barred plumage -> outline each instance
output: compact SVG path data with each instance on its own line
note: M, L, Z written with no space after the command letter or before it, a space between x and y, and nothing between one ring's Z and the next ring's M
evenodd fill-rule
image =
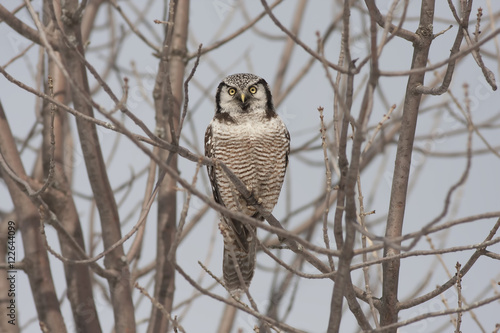
M265 80L252 74L237 74L226 77L220 84L216 96L216 113L205 134L205 152L206 156L215 158L225 163L245 184L262 203L266 210L272 211L278 200L287 167L290 141L289 133L284 124L275 112L270 91ZM224 238L223 276L227 288L231 291L248 287L252 279L255 266L256 242L255 238L256 228L244 225L242 222L222 216L220 228ZM241 211L247 215L262 219L253 206L249 206L221 168L208 167L209 175L215 200L230 210ZM233 252L242 275L245 286L242 286L238 277L232 254Z

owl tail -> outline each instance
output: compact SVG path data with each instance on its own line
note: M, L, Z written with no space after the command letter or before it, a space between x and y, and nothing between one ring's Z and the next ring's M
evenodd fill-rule
M241 245L236 241L235 236L231 229L221 223L219 226L224 236L223 276L226 287L232 292L239 289L241 293L246 288L248 288L250 284L254 274L256 254L256 241L250 236L245 245L246 249L241 247ZM245 287L243 287L238 276L236 265L238 265ZM236 260L234 260L233 255L234 254Z
M223 268L223 277L227 288L231 291L239 289L243 292L243 288L239 279L236 266L235 261L239 267L243 280L245 284L245 288L248 288L254 275L256 251L255 250L255 242L251 242L249 245L248 253L242 249L238 249L233 246L233 250L237 260L234 260L230 249L225 245L224 249Z

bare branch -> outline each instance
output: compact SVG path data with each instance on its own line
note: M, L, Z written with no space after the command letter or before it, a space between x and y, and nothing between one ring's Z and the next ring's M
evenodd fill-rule
M199 52L200 56L207 53L225 44L234 39L240 35L245 32L257 23L261 19L266 15L266 11L264 11L251 21L244 26L237 30L233 33L225 38L217 42L212 45L206 47ZM192 59L198 56L198 53L192 53L187 55L188 60ZM284 0L276 0L270 7L271 9L275 7Z
M264 7L266 12L276 25L286 34L297 44L303 48L304 50L315 58L321 61L321 56L306 45L295 35L282 25L280 21L275 17L266 1L267 0L261 0L261 2ZM343 73L346 73L346 69L340 67L328 61L326 61L329 67Z
M376 5L374 0L365 0L365 3L370 14L373 15L378 25L384 28L389 23L389 32L395 35L405 39L413 43L417 41L419 37L418 35L412 32L402 28L394 25L383 16L378 9Z
M43 41L43 37L37 31L30 27L20 20L12 13L7 10L4 6L0 4L0 18L4 21L13 29L20 34L33 42L38 44L44 46L45 42ZM56 37L51 35L47 35L47 40L55 51L59 49L59 43Z

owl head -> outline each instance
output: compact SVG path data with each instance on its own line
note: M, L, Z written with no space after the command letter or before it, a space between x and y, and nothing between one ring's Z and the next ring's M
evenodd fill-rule
M218 87L216 95L216 115L226 113L227 116L236 117L251 113L261 113L270 118L276 116L272 100L272 96L267 82L262 78L252 74L244 73L229 75L221 81Z

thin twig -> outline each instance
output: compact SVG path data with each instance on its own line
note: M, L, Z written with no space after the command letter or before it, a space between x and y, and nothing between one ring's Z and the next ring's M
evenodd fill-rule
M176 260L174 254L176 250L182 239L182 234L186 219L189 209L192 195L191 192L187 192L187 195L180 216L174 240L169 251L167 259L172 262ZM195 187L198 177L199 169L200 171L201 161L196 166L195 172L190 186Z
M500 32L500 27L489 34L489 35L477 43L463 49L446 59L436 63L434 65L402 71L380 71L380 76L406 76L412 74L420 73L425 72L432 71L450 63L477 49L481 46L497 36Z
M478 66L479 66L486 80L493 90L497 90L497 86L495 81L495 77L492 71L486 67L480 53L480 49L478 48L471 51L471 53ZM477 17L478 15L478 20L476 25L475 42L477 43L479 29L480 19L483 11L479 7ZM467 29L464 27L464 34L468 47L475 44L472 40Z
M370 277L369 266L365 266L363 269L363 274L365 282L365 289L368 297L368 301L370 309L371 314L376 327L379 328L380 326L377 311L374 305L372 297L372 292L370 284ZM359 208L359 218L360 224L362 228L366 229L365 218L367 214L364 210L364 204L361 183L361 178L358 170L357 181L358 194ZM366 236L362 234L361 238L362 242L362 247L366 249ZM367 263L367 253L363 253L363 263Z
M176 318L172 318L171 314L164 308L162 304L161 304L153 297L142 287L136 282L133 286L137 289L150 300L153 305L160 310L165 317L171 322L172 322L174 329L176 328L182 331L182 332L186 332L184 328L180 325Z
M275 24L277 26L286 34L297 44L300 46L308 53L318 60L322 60L321 56L306 45L294 34L285 27L283 25L275 16L266 1L267 0L260 0L265 9L268 15ZM332 63L326 60L327 65L332 68L343 73L347 73L346 69Z
M366 332L375 333L384 332L392 329L409 325L413 323L417 322L431 318L448 315L455 313L461 313L470 311L470 310L478 308L496 301L500 299L500 295L496 295L491 297L490 297L466 307L445 310L432 312L428 312L418 316L411 318L407 320L401 321L370 331L363 331Z
M201 55L201 51L203 44L199 44L198 51L196 59L192 69L190 73L184 82L184 103L182 112L179 125L177 136L177 142L179 142L180 137L183 126L184 121L187 114L188 107L189 101L189 97L188 93L189 83L193 77L199 64L199 62Z
M76 251L81 257L86 258L87 256L85 252L70 234L66 230L58 220L55 214L49 209L48 205L44 202L39 193L37 196L36 192L28 182L17 175L7 163L1 153L0 155L0 165L10 178L16 182L24 193L28 194L40 207L39 212L42 216L41 223L47 222L53 226L58 232L59 236L63 237ZM90 266L98 275L107 278L116 278L117 275L111 270L106 270L97 265L94 260ZM51 253L59 259L66 263L77 263L79 261L66 258L52 250L52 251L46 240L46 246Z
M291 333L305 333L304 331L297 329L286 324L264 315L259 313L255 311L249 307L243 304L243 305L233 300L226 299L203 288L199 285L177 264L174 265L176 269L187 282L200 292L217 300L235 307L261 320L264 320L281 329Z
M121 8L117 3L116 0L112 0L114 1L109 1L109 2L118 12L125 21L130 29L148 46L152 49L158 54L160 54L161 50L159 46L151 42L137 29L137 25L134 24L125 14Z
M328 158L327 147L327 143L326 130L324 122L323 107L318 107L319 114L320 120L320 130L323 150L323 154L325 166L326 174L325 200L325 202L329 202L330 196L332 189L332 174L330 168L330 163ZM323 219L323 238L326 248L330 250L330 242L328 234L328 227L327 223L328 221L329 207L330 206L326 205L324 214ZM330 267L334 272L335 268L332 255L328 255L328 259Z
M56 108L54 104L50 104L50 138L49 161L49 167L47 179L41 188L33 193L31 196L37 196L44 193L47 189L52 184L54 176L55 166L54 156L55 148L54 120L55 116ZM49 91L52 98L54 98L53 85L53 79L49 75L48 79Z
M6 63L1 67L6 68L13 63L18 59L22 58L35 44L34 42L29 45L22 51L18 54L12 58Z
M211 51L223 45L237 37L246 31L257 23L261 19L266 15L266 11L261 12L255 19L249 22L244 26L222 40L217 42L212 45L206 47L199 52L201 56L202 55ZM192 53L187 55L187 60L191 60L193 58L197 57L197 53ZM274 8L284 0L278 0L271 4L270 8Z
M456 271L457 279L456 286L458 295L457 296L458 309L462 309L462 288L461 283L462 279L461 272L460 273L461 266L459 262L457 262L455 268L456 266ZM457 312L457 316L455 333L461 333L460 327L462 322L462 312Z
M442 293L453 286L456 282L457 277L456 275L439 287L426 294L410 300L404 302L400 302L397 306L399 310L407 309L413 307L429 300ZM467 262L460 271L461 276L464 276L484 253L486 246L481 246L473 253ZM483 242L485 243L490 241L496 233L500 227L500 218L499 218Z

